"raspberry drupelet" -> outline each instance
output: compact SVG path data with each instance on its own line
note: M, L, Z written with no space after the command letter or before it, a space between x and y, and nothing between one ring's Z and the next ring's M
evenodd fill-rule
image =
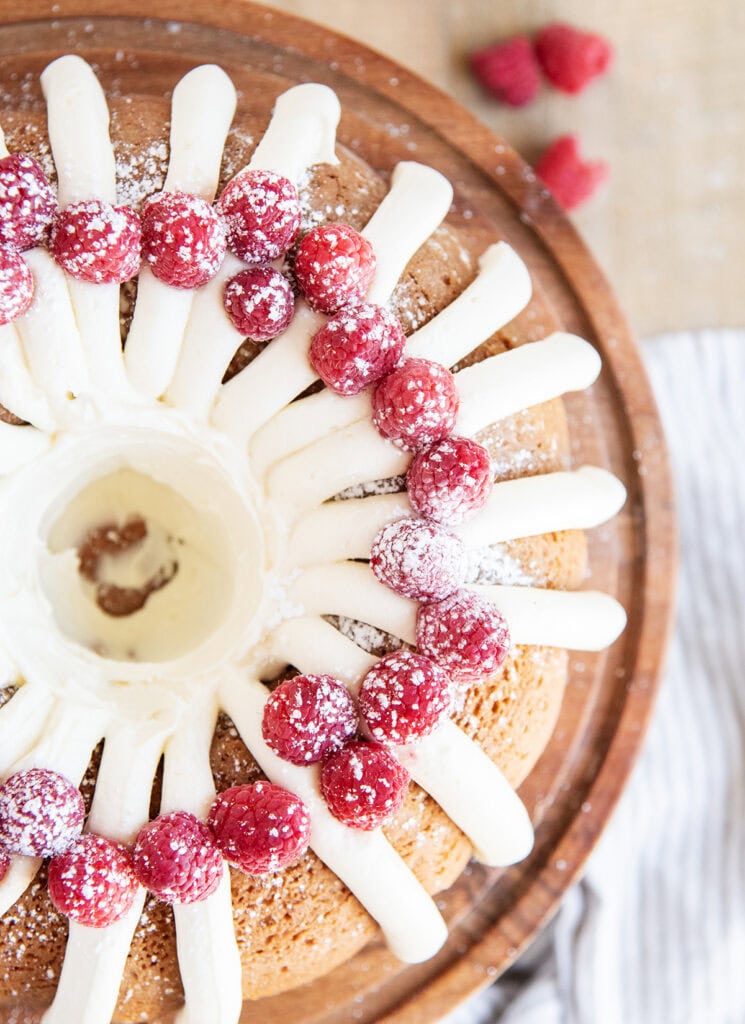
M88 283L122 283L137 275L141 254L141 236L140 219L134 210L126 206L116 206L103 201L91 200L70 205L58 213L53 221L50 240L50 252L57 263L72 277Z
M297 284L311 308L332 315L345 306L363 299L373 281L376 265L375 255L370 242L350 226L342 223L335 223L314 227L301 241L295 258L294 269Z
M283 759L298 765L316 763L341 748L357 731L358 717L354 702L344 684L329 676L321 675L300 675L283 682L271 693L265 705L262 724L262 734L265 741Z
M62 853L72 845L81 833L85 815L84 802L79 790L61 774L47 769L33 768L17 772L9 777L0 788L0 841L9 852L32 857L51 857Z
M442 601L420 606L417 618L416 637L419 650L443 668L454 682L468 684L489 676L500 668L510 651L510 635L505 618L487 601L469 590L458 590Z
M226 240L224 224L211 205L201 197L181 192L160 192L148 198L142 207L142 242L143 256L155 277L173 287L188 289L200 287L217 274L226 253Z
M269 266L247 268L230 279L226 284L223 297L224 307L233 325L240 334L257 342L267 342L282 333L290 324L294 311L294 295L289 281L280 272Z
M267 263L283 255L294 242L300 223L300 208L296 189L290 180L269 170L244 170L229 182L219 197L216 208L226 223L228 249L246 263Z
M467 438L451 436L437 442L414 457L407 475L407 489L412 506L420 515L441 523L458 524L474 516L485 504L493 487L493 471L488 451L481 445Z
M373 422L382 436L400 447L414 451L421 449L448 435L453 430L459 405L459 398L453 374L441 364L421 358L411 358L406 360L378 383L373 392Z
M34 279L30 269L20 253L9 246L0 245L0 326L11 322L26 312L33 300L34 288Z
M53 859L49 864L48 886L51 899L55 907L72 921L90 928L104 928L122 918L132 906L138 887L130 853L124 846L97 835L89 833L81 836L67 852Z
M139 882L163 902L174 904L188 904L204 900L217 889L223 874L223 859L210 829L189 812L172 812L161 815L144 826L138 834L133 852L133 867Z
M322 794L332 814L347 826L368 831L382 826L395 815L403 803L410 779L408 772L384 746L366 741L355 741L347 745L328 759L321 769L320 784Z
M420 600L439 600L453 592L462 582L464 571L464 549L460 539L437 524L414 518L403 518L387 524L377 533L371 548L370 565L378 580L399 594Z
M364 678L358 699L361 715L373 739L386 745L406 744L427 735L436 729L451 707L452 691L448 675L428 657L408 651L398 651L387 655L377 662Z
M47 239L52 220L57 208L56 195L38 162L32 157L23 153L12 153L0 159L0 243L22 250L41 244Z
M379 305L361 304L343 310L335 315L313 337L310 350L310 362L320 378L333 390L345 396L356 395L397 366L400 361L405 345L405 335L397 318Z
M258 782L251 785L235 786L217 795L211 809L208 823L225 858L250 875L260 875L280 870L299 858L307 849L310 837L310 816L302 800L282 787L266 782Z

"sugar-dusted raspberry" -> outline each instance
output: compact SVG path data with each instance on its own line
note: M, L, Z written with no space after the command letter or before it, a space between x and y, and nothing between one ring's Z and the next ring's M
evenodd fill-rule
M450 434L454 426L459 405L459 398L453 374L441 364L420 358L410 358L380 381L373 392L373 420L381 435L400 447L416 451Z
M539 68L533 48L527 36L520 35L502 43L495 44L478 50L470 54L470 66L475 77L486 91L510 106L518 107L530 103L538 93L540 85Z
M442 601L420 606L418 613L416 636L419 650L439 664L456 683L468 683L480 680L496 672L505 660L510 648L510 637L506 619L487 601L471 591L459 590Z
M383 745L357 740L349 744L329 758L322 766L320 780L321 792L332 814L348 826L368 831L380 827L392 818L402 805L410 779L409 773Z
M188 904L204 900L218 888L223 872L223 859L210 829L189 812L173 812L161 815L144 826L138 834L133 852L133 866L138 882L165 903Z
M262 735L267 744L282 758L295 764L308 764L320 761L341 747L357 731L358 719L354 701L343 683L327 675L299 675L280 684L270 695L265 706L262 725Z
M360 711L373 739L388 745L405 744L429 734L437 727L451 706L452 690L448 674L428 657L404 650L387 655L374 665L363 681L359 695Z
M0 884L4 880L10 867L11 861L11 857L7 850L0 846Z
M80 835L84 821L85 811L83 799L78 789L62 775L51 770L34 768L20 771L10 776L0 788L0 836L4 847L13 854L38 857L50 857L65 852Z
M248 874L259 875L283 869L300 857L308 847L310 836L310 815L302 800L282 787L266 782L233 787L219 794L211 808L209 822L223 855Z
M9 245L20 251L42 243L46 238L57 207L56 195L38 162L32 157L23 153L14 153L0 159L0 244Z
M376 267L376 258L370 242L347 224L336 223L317 226L304 237L297 250L294 267L297 283L307 302L312 308L331 315L345 306L363 299L373 281Z
M141 233L139 216L128 206L116 206L103 201L91 200L70 205L59 212L53 221L50 242L50 251L56 262L73 278L90 283L123 283L138 273L141 251Z
M236 330L244 336L258 342L266 342L281 334L290 324L294 311L294 295L290 283L280 272L269 266L247 268L230 279L226 285L223 298L225 309Z
M565 23L552 23L541 30L535 40L535 52L544 72L554 86L563 91L574 94L581 92L590 82L607 71L613 59L613 50L609 41L600 35L579 30Z
M488 451L481 445L467 438L451 436L442 439L414 456L407 475L407 488L412 507L423 516L441 523L456 524L468 519L484 506L493 487L493 471Z
M371 568L378 579L397 593L420 600L440 600L455 590L462 582L464 571L464 550L462 542L456 536L437 524L414 518L403 518L387 524L378 532L372 543L370 559Z
M578 137L574 135L566 135L558 138L544 151L537 164L535 169L538 176L552 193L559 204L566 210L572 210L591 197L597 189L609 176L609 165L603 161L586 161L581 158Z
M9 246L0 245L0 326L5 325L23 314L29 307L32 301L34 292L34 279L30 269L19 252Z
M70 849L50 862L48 880L49 893L54 906L69 919L87 927L103 928L122 918L132 906L138 887L130 852L122 845L95 834L88 833L81 836Z
M211 205L201 197L181 192L160 192L149 197L142 207L142 253L154 276L165 283L178 288L189 289L200 287L215 276L221 266L226 250L226 238L224 224Z
M400 361L405 344L405 336L398 319L382 307L364 303L339 311L313 337L310 350L311 364L323 381L336 392L345 396L356 395L394 368Z
M228 247L237 257L248 263L263 263L272 261L287 251L295 239L300 223L300 207L296 189L292 182L278 174L264 170L247 170L240 173L228 183L218 200L217 211L226 220Z

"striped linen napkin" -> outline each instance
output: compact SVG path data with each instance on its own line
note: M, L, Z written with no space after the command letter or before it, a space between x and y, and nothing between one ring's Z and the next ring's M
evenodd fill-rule
M664 685L647 740L625 795L587 867L583 880L567 894L536 965L521 962L494 986L446 1018L446 1024L714 1024L745 1024L745 331L719 330L663 336L644 343L643 351L665 427L676 481L681 537L681 562L677 624Z

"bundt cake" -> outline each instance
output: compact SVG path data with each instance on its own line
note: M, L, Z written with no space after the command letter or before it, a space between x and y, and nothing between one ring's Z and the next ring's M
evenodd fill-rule
M530 275L516 252L500 241L477 253L447 220L453 189L441 173L415 162L398 164L389 182L334 141L340 103L325 85L299 85L277 97L273 112L242 110L232 130L237 96L218 66L198 66L175 85L171 104L105 97L92 69L78 56L64 56L41 75L47 113L6 111L0 175L0 917L0 1019L55 1024L156 1021L175 1012L181 1024L236 1024L244 1002L313 980L352 955L380 928L396 957L414 963L434 955L447 935L433 895L450 886L472 855L493 866L515 863L532 848L532 825L516 791L553 731L566 679L567 649L600 650L618 637L626 617L612 597L579 589L586 573L585 531L615 515L625 499L622 484L598 467L569 468L569 437L561 394L591 386L601 362L589 343L564 333L533 341L518 317L531 298Z

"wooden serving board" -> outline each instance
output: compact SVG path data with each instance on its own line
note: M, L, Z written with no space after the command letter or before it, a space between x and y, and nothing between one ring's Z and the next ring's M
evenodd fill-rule
M150 18L152 4L139 0L62 0L49 19L49 3L26 0L21 24L16 0L0 0L0 93L18 96L26 70L37 72L61 52L79 52L96 65L106 89L162 97L186 70L201 62L220 62L241 90L240 102L268 112L277 93L299 81L324 81L338 91L344 111L339 139L384 173L401 159L418 159L443 171L456 186L453 221L477 245L503 238L516 248L531 268L537 297L521 323L537 337L560 325L593 341L604 358L604 374L590 393L572 397L568 403L577 463L590 462L611 468L626 484L630 498L619 518L591 535L592 586L613 592L629 611L629 627L609 653L573 657L570 682L556 731L541 760L521 790L537 826L535 851L525 863L502 872L473 865L440 900L452 932L446 946L434 960L411 968L398 963L378 940L320 981L247 1007L245 1017L256 1024L346 1024L350 1021L430 1024L503 971L552 915L567 887L577 876L612 811L637 754L650 715L670 625L675 555L671 488L663 435L638 353L610 289L577 234L513 150L448 97L381 56L319 27L240 0L160 0L157 19Z

